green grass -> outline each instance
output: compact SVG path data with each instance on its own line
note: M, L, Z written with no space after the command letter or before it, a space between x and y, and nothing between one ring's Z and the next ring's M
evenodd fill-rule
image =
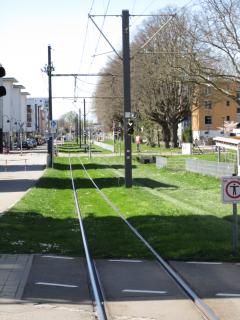
M167 149L164 147L162 142L160 147L157 146L153 147L147 145L143 143L141 143L140 146L140 153L151 153L158 154L165 153L169 154L176 153L181 153L181 149L179 148L173 148ZM121 148L122 153L124 150L124 141L116 140L115 143L116 152L119 152L119 148ZM137 146L135 142L132 142L132 152L136 153L137 151ZM114 141L112 140L105 140L102 142L108 144L113 145L114 143Z
M81 158L90 174L101 189L114 203L126 217L163 257L167 259L190 260L210 260L240 261L240 254L232 257L231 236L231 206L222 204L220 197L220 179L185 172L181 170L157 169L154 164L143 165L133 160L133 173L134 181L133 188L129 189L124 186L124 172L123 157L111 157L95 158ZM34 188L14 207L0 218L0 253L51 253L71 255L83 255L82 242L75 210L68 170L68 158L56 158L54 169L49 169ZM143 245L133 234L115 212L105 202L89 181L81 167L79 159L73 158L73 171L76 183L77 191L91 250L94 256L100 258L153 258Z

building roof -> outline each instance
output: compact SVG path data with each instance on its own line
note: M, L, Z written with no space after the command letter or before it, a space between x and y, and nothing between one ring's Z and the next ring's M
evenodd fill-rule
M18 83L18 79L17 81L16 78L12 77L5 77L4 76L3 81L11 81L13 83Z
M13 84L13 88L25 89L26 88L22 85L18 84Z
M212 139L216 142L216 146L223 147L227 149L230 149L237 150L240 145L240 137L231 138L223 137L216 137Z

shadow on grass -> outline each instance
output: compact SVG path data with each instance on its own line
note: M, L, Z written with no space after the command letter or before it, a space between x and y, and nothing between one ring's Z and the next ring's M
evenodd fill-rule
M113 169L124 169L124 165L118 164L103 164L93 163L84 164L84 165L87 170ZM54 163L54 169L61 170L69 170L69 165L67 164L58 163ZM72 164L72 170L83 170L83 168L81 164L80 163L78 164ZM134 166L133 164L132 168L136 168L135 164Z
M128 220L152 246L158 253L166 259L178 260L239 261L240 253L234 258L231 253L231 225L222 219L211 215L205 216L196 216L192 215L184 216L168 216L148 214L144 216L134 216L128 219ZM53 254L84 256L78 220L77 218L57 218L44 216L36 212L18 212L13 209L1 217L0 231L1 235L0 242L0 253L49 253ZM152 254L148 251L141 241L136 237L120 217L114 216L109 216L97 217L91 212L87 212L88 217L84 218L84 224L92 254L96 258L153 258Z
M36 183L36 188L63 189L72 189L71 181L69 178L43 177ZM125 185L125 179L122 177L108 177L104 178L97 178L93 180L100 189L104 188L121 187ZM178 187L174 185L162 183L151 179L145 178L137 178L133 180L133 185L139 186L140 185L154 189L160 188L177 189ZM92 183L88 178L75 178L74 181L76 189L89 188L95 188Z

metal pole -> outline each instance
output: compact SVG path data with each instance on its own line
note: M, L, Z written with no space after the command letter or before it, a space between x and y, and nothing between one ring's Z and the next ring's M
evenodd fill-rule
M235 203L233 203L233 214L232 231L232 236L233 254L235 255L237 254L238 240L238 223L237 208L237 204Z
M84 98L84 107L83 122L84 137L84 144L85 152L87 151L86 144L86 133L87 135L86 130L86 102Z
M75 122L75 136L76 142L78 145L78 140L79 136L78 131L79 128L78 127L79 122L78 119L78 115L76 115Z
M52 71L51 52L51 47L52 46L48 45L48 64L47 68L48 78L49 99L48 122L49 134L51 133L50 123L52 120ZM52 135L50 136L49 136L48 145L49 163L49 167L52 167L53 165L53 139Z
M125 187L132 188L132 169L131 148L131 136L127 134L127 124L128 120L131 116L131 104L130 81L130 58L129 35L129 10L122 10L122 34L123 56L123 77L124 99L124 135L125 147L124 145L125 151Z
M79 107L79 145L81 149L82 132L80 131L82 131L81 118L81 110Z

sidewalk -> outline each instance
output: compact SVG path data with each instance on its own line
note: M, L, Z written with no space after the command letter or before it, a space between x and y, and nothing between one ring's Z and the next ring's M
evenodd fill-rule
M46 153L35 153L16 154L0 154L0 216L22 198L27 191L33 186L43 173L46 165ZM26 278L30 269L32 261L32 255L18 255L0 254L0 298L2 303L4 299L20 299L25 284Z
M46 153L27 153L23 154L0 154L0 214L7 210L19 201L28 190L30 188L31 188L42 175L44 171L46 164Z

